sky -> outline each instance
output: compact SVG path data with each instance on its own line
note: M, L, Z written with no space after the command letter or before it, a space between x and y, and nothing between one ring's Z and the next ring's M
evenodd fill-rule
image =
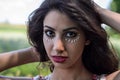
M39 6L42 2L44 0L0 0L0 22L8 22L12 24L25 24L25 22L26 22L29 15L32 11L39 7ZM108 8L110 3L112 0L93 0L102 7L104 8Z

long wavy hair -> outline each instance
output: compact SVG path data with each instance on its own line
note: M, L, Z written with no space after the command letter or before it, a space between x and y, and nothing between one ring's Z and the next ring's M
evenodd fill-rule
M83 30L87 39L90 40L90 44L87 46L85 48L83 52L82 59L84 65L87 70L95 74L99 74L97 75L104 74L109 74L117 70L118 68L118 59L116 55L110 49L108 43L108 37L105 31L101 26L101 20L99 16L99 15L95 9L94 2L93 2L90 0L44 0L44 1L39 8L34 11L29 17L28 26L28 37L30 42L37 50L40 54L40 59L41 62L48 61L49 59L45 50L43 42L43 23L44 19L48 12L49 12L54 9L55 10L57 10L66 15L74 22L78 25L79 25L78 27Z

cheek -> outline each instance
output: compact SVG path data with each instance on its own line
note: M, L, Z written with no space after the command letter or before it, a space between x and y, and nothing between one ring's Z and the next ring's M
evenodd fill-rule
M79 40L79 41L73 44L69 44L68 43L67 48L69 52L67 52L71 54L69 54L72 58L72 56L76 57L80 56L79 57L82 55L85 45L85 40Z
M43 37L43 41L45 49L48 55L51 51L52 49L52 42L49 41L49 42L45 39Z
M74 48L69 49L70 55L69 53L70 60L69 61L73 64L79 64L77 63L82 64L82 55L84 47L85 46L79 46L77 45L73 47Z

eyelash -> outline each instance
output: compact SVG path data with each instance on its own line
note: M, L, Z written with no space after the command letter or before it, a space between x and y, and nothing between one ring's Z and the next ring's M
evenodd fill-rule
M64 35L64 40L71 43L75 42L80 38L80 34L76 33L78 32L73 31L70 31L66 32L62 35ZM55 36L56 36L54 31L50 30L45 30L45 34L47 37L46 41L47 40L48 41L53 40Z
M66 38L74 38L78 35L76 34L78 33L71 31L65 33Z

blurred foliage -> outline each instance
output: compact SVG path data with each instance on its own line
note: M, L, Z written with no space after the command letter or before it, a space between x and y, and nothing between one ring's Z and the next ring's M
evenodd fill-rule
M119 39L117 38L112 38L112 37L109 39L111 47L114 49L115 53L117 53L117 54L120 59L120 37Z
M0 73L0 75L11 76L29 76L29 77L33 76L38 75L39 72L38 71L36 67L38 64L36 63L32 63L28 64L16 67L6 70Z
M109 37L120 39L120 33L110 27L106 26L105 30L106 30Z
M120 13L120 0L113 0L111 4L111 10L116 12Z
M24 25L21 25L9 24L0 23L0 32L8 32L6 33L11 32L22 33L26 33L26 28L28 28Z
M23 76L27 77L25 76L29 77L33 77L37 75L43 75L44 76L49 74L50 72L48 65L45 65L43 69L43 64L39 64L38 62L35 63L31 63L19 66L12 68L11 68L0 73L0 75L11 76Z
M4 38L1 39L0 37L0 52L6 52L19 49L25 48L29 47L29 43L28 45L27 40L23 39L9 39L7 38L8 39Z
M29 43L28 42L26 33L26 29L25 25L19 25L5 24L0 24L0 52L5 52L19 49L29 47Z

